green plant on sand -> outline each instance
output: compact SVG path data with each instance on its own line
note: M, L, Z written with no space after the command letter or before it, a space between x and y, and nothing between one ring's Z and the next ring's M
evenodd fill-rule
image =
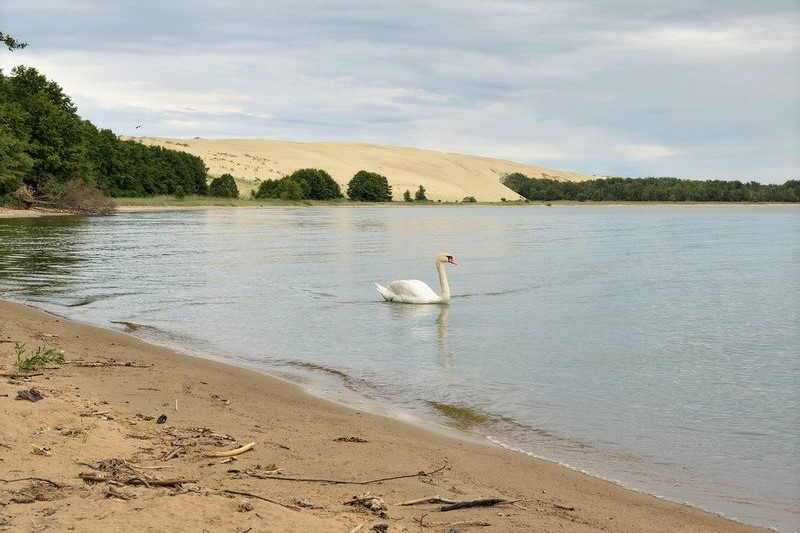
M17 342L15 345L15 350L17 357L16 365L19 372L29 372L38 368L43 368L48 364L54 363L59 365L64 363L64 356L61 352L42 346L38 347L30 356L24 357L26 350L26 344Z

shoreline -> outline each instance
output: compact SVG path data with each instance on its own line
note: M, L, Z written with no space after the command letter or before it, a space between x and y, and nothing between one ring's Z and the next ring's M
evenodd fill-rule
M482 531L526 531L563 528L567 531L765 531L684 505L663 500L562 466L483 442L467 434L464 439L324 400L281 378L180 353L145 342L127 334L72 321L17 303L0 300L0 366L10 374L15 361L14 342L25 342L30 351L45 345L65 352L65 359L104 362L95 368L66 364L24 380L13 380L0 389L0 402L4 411L0 441L0 461L7 478L46 478L66 487L55 497L25 504L11 501L26 482L0 484L0 502L7 503L0 512L0 528L39 524L76 525L82 531L106 531L112 526L146 528L150 523L177 531L196 531L193 520L215 516L214 528L266 527L257 515L270 514L270 524L284 524L268 531L349 531L358 524L390 523L389 531L418 531L420 514L426 522L489 521ZM122 487L131 500L108 496L109 484L86 484L77 476L88 469L80 464L111 459L172 468L146 472L158 477L184 475L196 482L171 489L135 485ZM398 502L436 495L452 500L493 497L519 502L527 511L509 504L443 513L434 505L397 506ZM373 484L355 485L290 481L258 478L269 464L283 471L278 476L327 479L367 480L436 469L446 463L448 467L436 473ZM388 519L342 504L354 495L369 491L386 502ZM254 448L230 463L199 458L201 448L228 449L255 441ZM47 397L41 402L14 401L18 390L38 389ZM210 440L203 433L187 438L188 428L201 428L236 439ZM43 442L51 456L31 455L30 448ZM164 413L169 418L162 426L143 418ZM305 499L325 509L313 509L292 503ZM252 494L233 499L219 488ZM166 462L158 459L171 449L181 450ZM75 429L80 422L82 428L74 436L64 435L65 427ZM36 514L43 509L56 509L50 516ZM257 510L235 512L239 505ZM280 504L267 502L251 495L270 498ZM106 414L80 418L85 412Z

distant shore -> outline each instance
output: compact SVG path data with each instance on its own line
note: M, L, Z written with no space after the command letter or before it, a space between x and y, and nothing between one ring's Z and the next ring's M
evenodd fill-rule
M203 526L212 530L347 531L361 524L364 532L376 524L389 523L389 531L418 532L420 519L434 531L444 530L446 524L489 524L479 530L489 532L572 531L665 532L754 532L767 530L743 525L679 504L668 502L544 461L475 441L470 436L452 437L311 397L298 387L267 375L184 355L146 343L128 335L63 319L22 305L0 300L0 369L11 379L0 386L0 462L4 473L0 488L0 531L27 530L35 527L92 532L115 530L199 531ZM42 346L64 351L65 365L49 364L29 377L15 375L16 343L25 343L27 356ZM435 497L456 502L489 497L513 503L440 512L441 503L402 506L398 503ZM368 491L376 498L374 511L344 503ZM15 399L20 392L37 389L45 398L35 403ZM231 458L209 456L252 444L252 448ZM339 482L397 478L354 485ZM155 419L164 414L167 422L158 425Z

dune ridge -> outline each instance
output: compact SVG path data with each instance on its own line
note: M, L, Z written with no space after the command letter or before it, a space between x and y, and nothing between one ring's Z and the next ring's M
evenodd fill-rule
M413 194L421 185L425 188L427 198L434 201L460 201L469 196L485 202L511 201L521 199L519 195L502 184L499 179L510 173L519 172L531 177L546 177L561 180L579 181L591 178L580 173L552 169L480 156L449 153L416 148L341 142L296 142L269 140L227 139L182 139L147 137L133 138L144 144L185 151L203 158L212 178L228 172L236 178L243 197L258 186L258 180L278 179L301 168L318 168L327 171L339 184L345 194L347 185L356 172L364 170L385 175L392 188L393 200L402 200L404 191L408 190Z

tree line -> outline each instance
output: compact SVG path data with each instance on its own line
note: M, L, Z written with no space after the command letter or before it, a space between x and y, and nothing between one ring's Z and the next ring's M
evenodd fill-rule
M706 202L800 202L800 180L790 180L782 184L763 184L752 181L745 183L738 181L710 180L692 180L669 177L627 178L614 177L588 180L579 182L563 181L546 178L530 178L520 173L507 174L502 180L502 183L527 199L533 201L552 201L561 200L584 201L621 201Z
M163 194L207 194L207 170L201 158L187 153L120 139L110 129L99 129L79 116L76 107L60 86L31 67L16 66L8 76L0 69L0 199L7 197L23 185L29 186L34 192L74 180L93 186L111 196L149 196Z

